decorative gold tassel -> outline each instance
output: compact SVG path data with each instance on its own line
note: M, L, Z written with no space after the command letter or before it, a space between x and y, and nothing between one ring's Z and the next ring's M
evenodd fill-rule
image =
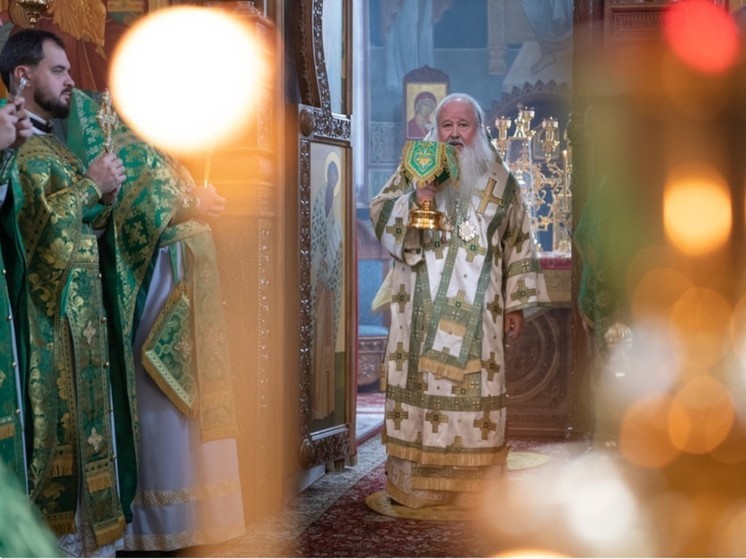
M53 459L51 471L54 478L70 476L73 472L73 461L72 457L57 457Z
M46 522L54 533L59 536L69 534L75 531L74 520L74 513L70 512L70 513L57 514L52 518L46 518Z
M112 478L110 472L106 471L103 471L92 474L86 474L86 482L89 492L92 493L112 487Z
M125 521L123 516L119 516L108 525L103 527L99 525L94 526L94 532L97 543L99 547L113 543L120 539L123 535L125 528Z

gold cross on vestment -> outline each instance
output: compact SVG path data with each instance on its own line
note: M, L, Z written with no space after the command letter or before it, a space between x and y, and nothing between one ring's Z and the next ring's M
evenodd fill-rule
M444 247L443 243L440 238L436 239L434 238L431 240L425 242L424 247L427 250L432 250L435 254L437 259L442 259L444 256Z
M486 309L492 314L493 321L497 321L498 316L501 316L503 310L499 302L499 298L497 294L493 301L487 304Z
M417 380L414 384L415 388L419 391L426 392L429 386L424 372L420 372Z
M396 401L394 410L386 412L386 419L391 419L394 423L394 430L401 430L401 422L409 418L409 414L407 411L403 410L401 406L401 402Z
M488 411L485 411L483 417L480 419L474 419L473 426L480 429L482 436L482 440L487 440L489 435L489 431L497 431L497 423L491 421Z
M453 318L455 321L464 320L472 313L473 306L465 300L466 295L463 290L459 290L456 297L446 299L446 303L444 306L444 314Z
M448 416L440 411L431 411L426 413L425 417L425 421L431 422L432 426L432 433L438 433L439 429L439 425L444 423L448 423Z
M479 372L478 373L465 375L462 383L454 385L451 390L451 393L458 396L467 397L479 397L480 393L481 383Z
M515 290L511 294L511 300L519 299L521 303L528 303L531 296L537 295L537 290L533 288L530 288L526 285L525 280L521 279L518 282Z
M520 225L514 228L509 234L509 241L516 249L518 253L523 252L523 246L524 242L528 241L532 238L530 232L524 231L522 230Z
M397 217L394 224L386 227L385 230L388 233L394 236L397 243L402 242L405 234L406 228L403 222L403 219Z
M108 154L113 152L113 131L119 122L118 116L112 106L111 97L108 89L103 92L102 97L101 105L97 114L97 119L105 136L104 143L105 150Z
M398 292L393 294L392 299L392 304L398 304L400 313L404 313L406 303L410 301L410 295L406 291L405 285L402 283L400 287Z
M409 356L409 352L404 351L403 344L402 342L398 342L397 347L394 351L390 353L389 357L389 361L393 361L396 362L396 371L402 371L403 363L408 360Z
M486 254L486 250L479 245L478 241L474 241L476 242L462 243L461 247L467 252L467 262L473 263L474 258L477 254L482 255Z
M488 371L488 381L492 381L496 373L500 372L500 366L496 360L496 356L495 352L490 352L490 356L489 360L482 360L481 363L482 367Z
M497 183L493 178L490 178L486 187L485 190L480 190L482 197L479 205L477 209L477 213L484 214L490 202L498 205L502 205L502 199L497 197L493 194L494 188Z

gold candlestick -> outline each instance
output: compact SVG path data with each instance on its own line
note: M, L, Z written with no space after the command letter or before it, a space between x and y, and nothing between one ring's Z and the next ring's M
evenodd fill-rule
M526 108L522 105L518 105L519 112L515 122L516 128L514 135L514 138L526 138L530 139L533 135L533 131L531 129L531 122L535 115L535 110L528 108Z
M544 132L543 138L541 141L541 147L546 159L551 159L559 145L559 141L556 136L558 128L558 122L553 118L551 117L542 121L542 128Z
M498 131L498 138L493 141L493 145L502 159L505 159L507 154L508 140L508 131L512 123L511 119L502 116L496 119L495 125Z

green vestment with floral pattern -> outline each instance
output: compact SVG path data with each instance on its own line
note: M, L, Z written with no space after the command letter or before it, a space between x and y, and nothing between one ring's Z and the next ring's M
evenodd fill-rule
M93 227L104 224L109 210L101 202L101 192L93 181L85 176L81 162L52 135L34 135L17 152L18 173L16 191L20 194L18 220L27 272L29 341L28 396L32 445L29 460L28 479L30 495L53 530L60 535L76 531L75 513L81 499L87 513L82 520L90 524L99 547L122 538L125 523L118 497L111 415L107 325L103 306L97 242Z
M7 152L3 155L3 161L0 184L7 184L7 192L0 213L0 236L2 248L0 252L0 435L0 458L16 475L22 488L26 488L26 477L25 444L22 417L25 407L19 404L25 394L21 393L25 384L27 340L28 333L26 309L25 271L21 241L16 218L19 194L13 191L13 187L18 185L17 171L14 154ZM11 173L15 173L15 180L10 180ZM16 368L20 374L16 383Z
M123 160L127 175L113 210L112 222L101 241L104 287L114 320L112 326L112 375L130 394L129 421L117 422L117 443L120 456L134 456L139 438L135 396L133 340L151 273L151 263L158 247L181 244L188 256L189 273L173 293L146 342L142 352L145 369L175 406L184 413L200 418L203 441L237 436L236 415L233 400L230 366L227 351L215 250L210 227L197 221L171 224L177 210L189 201L191 191L196 187L192 178L183 166L138 138L121 122L113 130L113 151ZM68 129L68 146L85 162L91 161L101 153L106 138L97 119L100 103L95 94L74 90ZM136 470L132 470L133 458L127 463L120 459L120 488L124 508L128 510L136 489Z

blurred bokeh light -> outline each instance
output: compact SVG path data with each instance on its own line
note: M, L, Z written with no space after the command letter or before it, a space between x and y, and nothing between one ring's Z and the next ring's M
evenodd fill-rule
M707 73L721 73L732 66L737 56L739 48L739 35L737 26L728 12L710 1L700 0L673 3L669 9L664 20L664 30L665 36L673 51L685 62L697 70Z
M255 85L261 82L265 71L251 29L240 17L220 9L182 6L155 11L132 26L120 42L112 58L109 81L113 101L121 117L143 137L165 150L182 154L201 152L214 148L236 136L246 127L257 93Z
M692 256L704 255L723 246L729 237L732 225L731 200L727 184L720 173L710 166L699 163L687 163L673 168L669 173L665 187L664 200L664 226L670 240L681 251Z

